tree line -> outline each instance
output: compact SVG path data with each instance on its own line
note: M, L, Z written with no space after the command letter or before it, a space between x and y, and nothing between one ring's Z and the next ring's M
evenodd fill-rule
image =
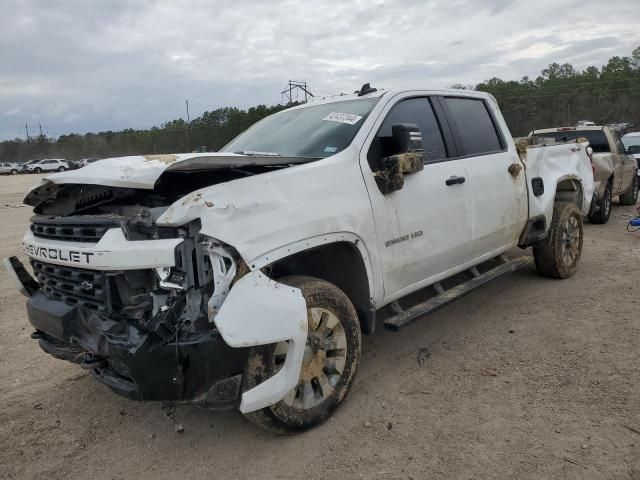
M631 56L614 56L601 68L590 66L580 72L570 64L551 63L535 80L525 77L518 81L505 81L496 77L476 85L474 89L491 93L497 100L511 132L515 136L524 136L531 130L559 126L572 126L581 120L590 120L598 125L628 123L640 128L640 46L633 51Z
M492 78L470 88L491 93L498 101L513 136L524 136L531 130L549 127L574 125L579 120L590 120L598 124L631 123L640 128L640 46L629 56L614 56L601 68L590 66L580 72L570 64L551 63L535 80L525 77L518 81L506 81L499 78ZM65 158L69 160L95 157L100 158L140 154L185 152L204 147L209 151L216 151L260 119L291 106L278 104L273 106L260 105L246 109L227 107L206 112L189 123L182 119L176 119L149 129L128 129L95 133L61 135L56 138L41 135L27 140L19 138L0 142L0 161L23 161L42 158ZM466 88L455 84L452 88Z

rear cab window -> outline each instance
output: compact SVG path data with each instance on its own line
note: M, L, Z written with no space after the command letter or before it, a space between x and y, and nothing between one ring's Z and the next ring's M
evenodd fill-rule
M599 153L610 153L611 151L609 143L605 133L603 130L574 130L560 130L553 132L546 132L534 133L533 137L534 143L538 144L550 141L558 143L567 142L582 138L586 138L594 152Z
M463 156L477 156L506 151L506 145L498 129L495 121L483 99L463 97L446 97L442 100L446 108L448 118L456 135L456 142Z

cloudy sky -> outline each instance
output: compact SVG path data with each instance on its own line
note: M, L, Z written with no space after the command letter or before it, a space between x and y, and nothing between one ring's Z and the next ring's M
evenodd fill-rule
M536 75L552 61L573 63L577 67L601 65L612 55L629 55L640 43L638 0L553 0L449 0L445 1L409 0L224 0L98 0L0 0L0 140L23 135L26 122L34 133L40 123L48 135L56 136L64 133L149 127L184 115L184 99L189 99L192 117L218 107L278 103L288 79L307 80L314 94L332 94L352 91L368 80L376 87L419 86L445 87L454 83L473 84L494 76L510 79Z

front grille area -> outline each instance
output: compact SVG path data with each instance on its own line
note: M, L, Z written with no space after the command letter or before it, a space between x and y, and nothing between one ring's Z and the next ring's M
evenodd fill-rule
M36 261L31 261L35 275L45 295L51 299L63 301L72 306L81 306L95 310L102 311L106 310L107 291L106 276L104 272L62 266Z
M30 227L35 237L57 240L79 242L84 242L97 243L109 229L119 225L114 222L79 223L56 222L49 220L33 220Z

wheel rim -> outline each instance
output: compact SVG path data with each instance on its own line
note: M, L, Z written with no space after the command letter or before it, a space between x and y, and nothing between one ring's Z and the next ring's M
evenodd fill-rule
M332 394L344 371L347 355L347 339L344 329L337 316L329 310L317 307L308 309L308 335L298 384L283 398L283 403L294 409L310 409L320 404ZM287 342L281 342L276 345L274 356L275 369L279 370L284 363L288 346Z
M562 259L565 265L570 266L576 261L579 254L580 236L580 230L578 222L575 216L571 216L564 224L562 235Z
M604 217L608 217L610 211L611 203L611 195L609 190L608 189L605 193L604 202Z

